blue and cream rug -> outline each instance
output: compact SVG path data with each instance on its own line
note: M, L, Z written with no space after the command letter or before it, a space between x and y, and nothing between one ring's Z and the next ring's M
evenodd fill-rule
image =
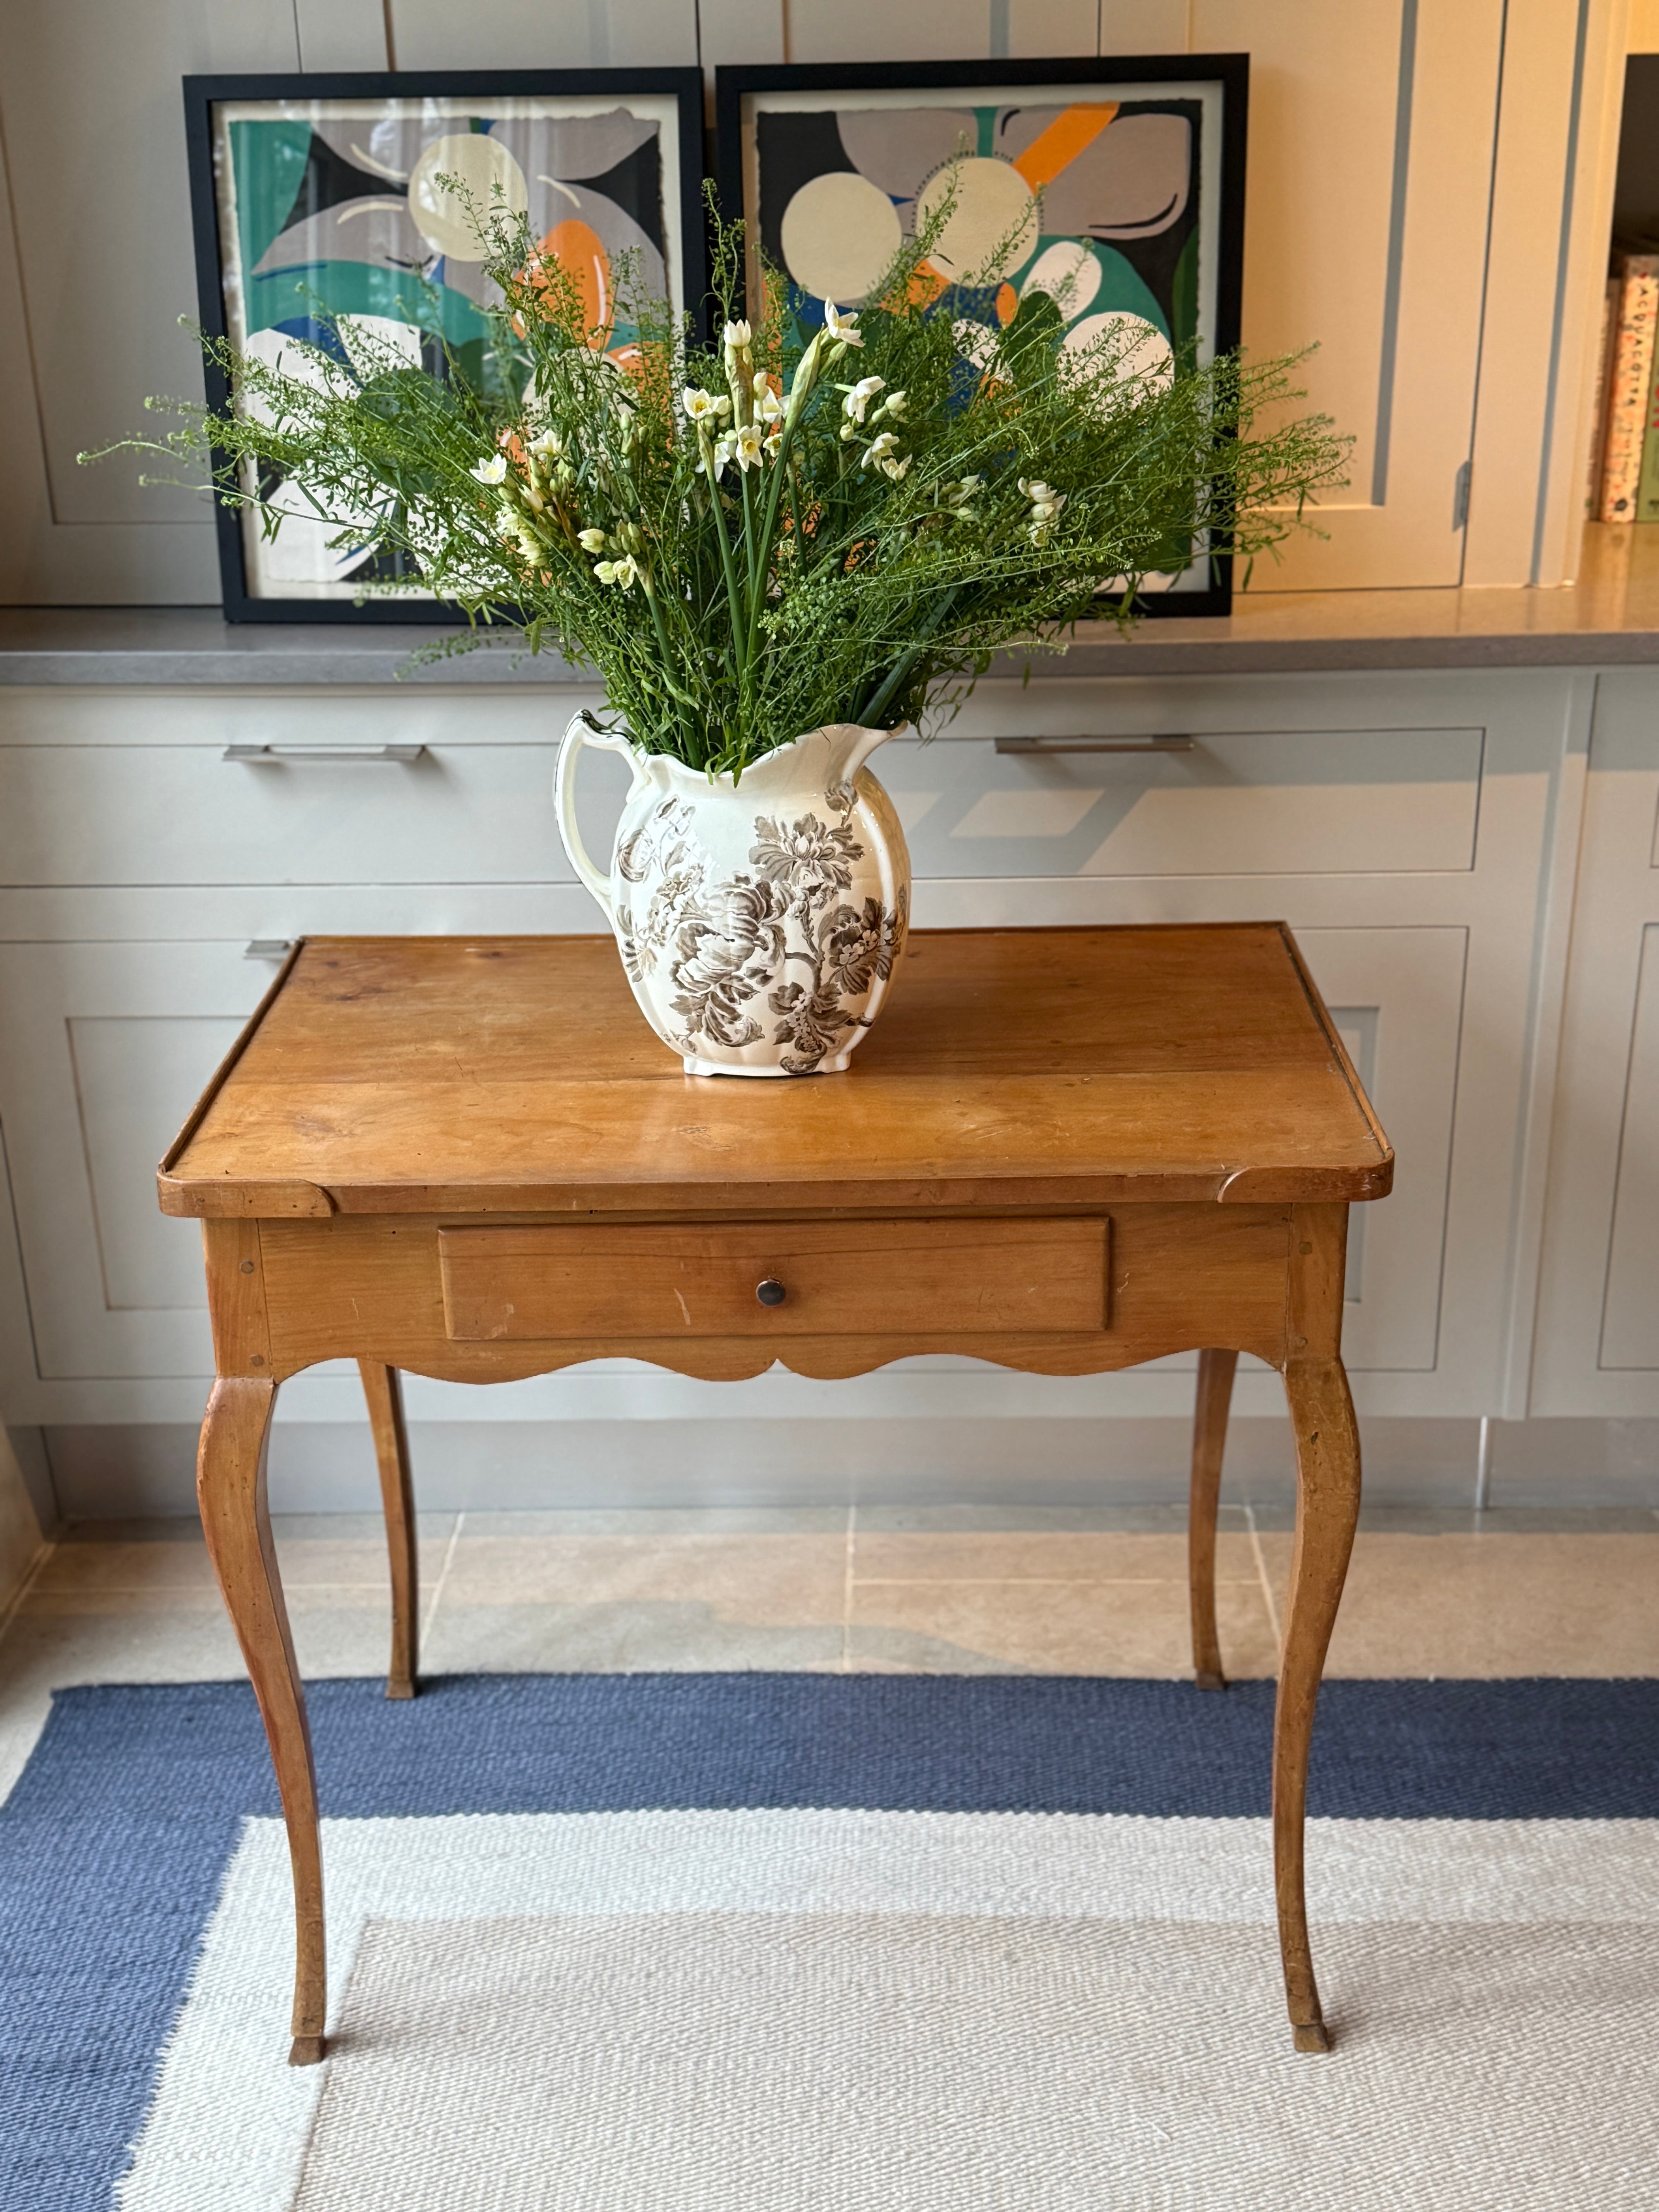
M1309 1882L1321 1979L1338 2048L1325 2058L1292 2053L1278 1980L1266 1803L1271 1686L1205 1697L1182 1684L1109 1680L681 1675L453 1678L390 1706L374 1683L321 1682L310 1695L327 1823L332 2057L301 2071L285 2066L291 1940L286 1853L252 1697L239 1684L67 1691L0 1820L0 2209L10 2212L1394 2212L1647 2211L1659 2201L1659 1684L1646 1681L1334 1682L1324 1691L1314 1759Z

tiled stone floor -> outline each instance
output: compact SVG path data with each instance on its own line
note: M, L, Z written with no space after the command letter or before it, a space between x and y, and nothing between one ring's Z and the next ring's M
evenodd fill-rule
M487 1514L422 1517L422 1663L426 1671L755 1668L965 1672L1073 1672L1179 1677L1189 1668L1182 1516L1162 1507L1091 1511L936 1507L794 1511L734 1510ZM1328 1671L1348 1675L1659 1674L1659 1511L1620 1509L1596 1513L1380 1514L1361 1530ZM239 1676L240 1663L194 1522L83 1523L46 1555L0 1629L0 1793L27 1758L53 1686L107 1680L172 1680ZM386 1665L388 1584L380 1528L368 1516L279 1519L277 1541L301 1667L308 1675L374 1674ZM1218 1605L1227 1670L1238 1677L1273 1674L1291 1539L1279 1516L1223 1507Z

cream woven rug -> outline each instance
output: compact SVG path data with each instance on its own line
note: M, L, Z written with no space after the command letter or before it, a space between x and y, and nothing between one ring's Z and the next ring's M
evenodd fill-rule
M373 1819L325 1823L337 2000L330 2061L302 2072L283 2069L282 1988L289 1961L286 1855L276 1822L251 1820L234 1863L120 2201L125 2212L1650 2212L1659 2201L1659 1859L1650 1820L1318 1820L1310 1829L1310 1898L1334 2051L1294 2055L1278 1988L1265 1822L1261 1820L767 1809Z

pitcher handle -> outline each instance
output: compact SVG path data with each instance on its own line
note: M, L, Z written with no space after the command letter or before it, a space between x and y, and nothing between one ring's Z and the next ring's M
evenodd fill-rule
M629 759L635 777L628 797L631 799L648 779L642 773L633 745L624 734L602 730L585 708L572 717L562 740L555 769L554 796L558 829L564 848L579 877L614 927L614 913L609 876L595 867L583 843L575 814L575 774L580 750L586 746L622 753Z

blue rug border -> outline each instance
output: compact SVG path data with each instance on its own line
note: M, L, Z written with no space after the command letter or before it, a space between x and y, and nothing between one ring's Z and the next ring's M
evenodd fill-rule
M414 1704L387 1702L380 1679L316 1681L307 1690L324 1811L329 1817L770 1806L1237 1817L1267 1813L1273 1684L1251 1681L1206 1695L1187 1683L1086 1677L755 1674L455 1675L428 1680ZM156 2071L246 1818L279 1812L258 1711L246 1682L93 1686L58 1692L41 1739L0 1818L0 2212L106 2212L147 2110ZM1535 1678L1503 1681L1331 1681L1322 1692L1310 1783L1310 1814L1353 1818L1659 1818L1659 1680Z

